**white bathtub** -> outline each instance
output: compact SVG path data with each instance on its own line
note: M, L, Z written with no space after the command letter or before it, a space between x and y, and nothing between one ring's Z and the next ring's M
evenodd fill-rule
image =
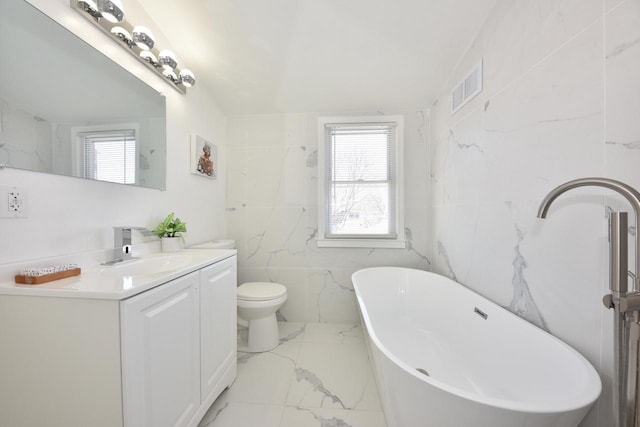
M375 371L378 388L389 427L576 427L601 393L601 382L594 368L584 357L556 338L450 279L433 273L404 268L381 267L359 270L352 277ZM427 375L416 370L425 370Z

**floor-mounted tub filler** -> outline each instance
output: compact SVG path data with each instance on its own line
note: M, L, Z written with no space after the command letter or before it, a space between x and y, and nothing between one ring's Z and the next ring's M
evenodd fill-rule
M420 270L392 267L378 267L358 271L352 277L375 371L378 388L389 427L577 427L601 392L601 381L592 365L580 354L558 339L448 278Z

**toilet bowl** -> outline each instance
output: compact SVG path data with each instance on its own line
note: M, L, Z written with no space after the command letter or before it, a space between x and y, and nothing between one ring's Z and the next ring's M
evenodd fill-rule
M270 351L279 344L279 332L275 313L284 303L287 299L287 288L281 284L268 282L249 282L241 285L237 288L237 299L238 323L248 327L248 337L246 346L239 346L237 350L252 353Z

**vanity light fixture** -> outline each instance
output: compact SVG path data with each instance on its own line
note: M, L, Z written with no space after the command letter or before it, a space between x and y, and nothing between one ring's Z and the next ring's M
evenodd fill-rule
M124 18L124 13L123 6L121 0L97 0L97 10L101 13L102 17L112 23L122 22Z
M133 42L133 40L131 35L128 31L123 28L119 26L116 26L110 29L111 34L118 36L118 37L130 47Z
M95 0L85 0L84 3L90 8L96 11L98 10L98 7Z
M147 28L143 26L136 26L133 30L132 37L134 42L136 46L142 50L150 50L154 47L155 41L154 37L151 31Z
M95 0L83 0L85 1L78 2L76 7L81 8L82 11L88 14L97 20L101 18L102 16L98 10ZM72 1L72 8L73 6L73 0Z
M195 86L195 76L189 69L178 69L178 62L174 53L165 49L159 50L156 46L155 39L150 29L144 26L129 24L124 16L123 0L70 0L71 7L95 25L108 34L139 60L159 75L170 85L181 93L186 94L186 88Z
M166 50L161 50L158 59L161 66L166 70L174 70L177 66L177 60L175 56L172 51Z
M158 64L158 60L152 52L148 50L142 50L139 55L142 58L151 64L155 66L159 65Z
M191 87L196 84L195 83L195 77L193 73L189 70L188 69L184 69L180 71L180 73L179 78L181 83L185 86L187 87Z
M163 76L164 76L172 81L177 83L178 82L178 78L174 71L173 71L169 69L164 69L162 72Z

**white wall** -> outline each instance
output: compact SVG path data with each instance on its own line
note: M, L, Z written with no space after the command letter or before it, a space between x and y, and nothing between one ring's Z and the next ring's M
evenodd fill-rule
M31 0L30 2L101 50L126 68L131 70L152 86L166 94L167 100L167 179L166 192L9 169L0 170L0 185L27 187L29 197L29 213L27 219L0 219L0 265L27 260L111 248L113 243L112 227L118 225L134 225L152 228L170 212L175 211L180 218L188 223L187 243L194 243L218 237L224 234L224 214L225 174L222 168L216 181L189 174L190 133L194 131L219 145L220 165L224 168L225 156L226 118L214 101L197 85L185 96L177 92L135 60L132 56L70 8L68 0ZM138 22L148 22L133 1L127 1L127 11L130 18L142 17ZM147 24L162 42L161 36L152 23ZM179 47L174 50L179 54Z
M288 321L359 323L354 293L351 282L351 274L362 268L381 265L395 265L428 269L430 265L428 237L428 190L429 182L428 117L423 110L402 112L405 122L405 226L411 247L399 249L316 248L317 222L317 120L320 115L311 113L237 116L230 117L228 127L228 181L227 196L229 237L237 240L239 255L239 282L269 280L284 284L288 289L288 300L280 311Z
M553 333L583 353L600 372L604 385L603 397L582 425L607 427L611 425L612 313L604 308L600 299L608 292L606 207L632 209L618 199L602 197L608 192L597 189L574 190L554 202L547 220L535 219L538 205L549 190L567 180L594 175L620 179L640 189L640 121L637 116L640 109L640 44L640 4L633 0L547 0L531 1L499 0L472 46L467 51L432 110L434 226L434 271L446 274ZM484 90L476 99L452 116L450 112L449 91L482 58L484 62Z

